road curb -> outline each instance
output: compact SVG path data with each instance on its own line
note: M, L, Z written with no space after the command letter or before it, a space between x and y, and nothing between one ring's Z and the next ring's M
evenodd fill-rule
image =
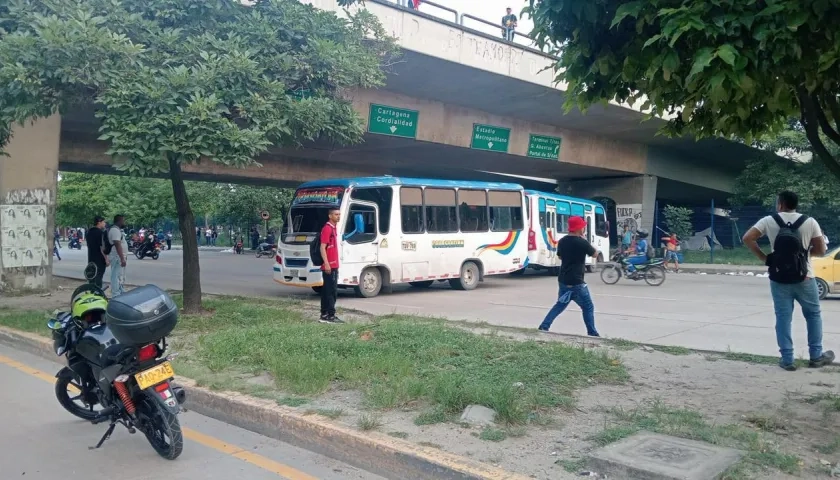
M387 478L421 480L525 480L529 477L509 472L469 459L431 448L423 447L378 433L362 433L344 426L328 422L318 415L305 415L291 408L279 406L270 401L231 392L216 392L197 386L193 380L178 376L178 383L187 388L187 407L201 414L335 459ZM62 363L54 353L51 341L33 334L0 326L0 343L58 363Z

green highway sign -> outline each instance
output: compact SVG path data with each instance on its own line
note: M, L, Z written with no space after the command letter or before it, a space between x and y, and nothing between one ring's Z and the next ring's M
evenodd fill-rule
M559 160L559 154L561 143L561 138L555 137L531 134L529 140L527 156L536 158L545 159Z
M510 129L501 127L479 124L474 124L471 145L472 149L484 150L498 152L507 152L510 138Z
M370 133L409 138L416 138L419 114L417 111L376 104L370 104L368 130Z

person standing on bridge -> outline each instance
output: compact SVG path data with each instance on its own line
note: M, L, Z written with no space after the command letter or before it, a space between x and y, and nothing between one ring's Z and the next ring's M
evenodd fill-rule
M589 336L598 337L600 336L595 326L594 307L588 287L584 280L585 262L586 256L597 257L597 250L586 240L584 235L587 225L585 220L578 216L571 216L568 221L569 234L565 236L558 242L557 253L561 260L558 278L559 288L558 299L538 328L541 332L548 332L553 322L567 307L573 301L582 309L583 320Z
M319 322L324 323L344 323L336 315L335 305L337 300L339 257L339 247L337 229L337 224L340 219L340 210L336 207L331 207L328 212L328 221L320 231L320 252L323 262L321 267L323 280L323 285L321 291L321 308Z
M794 192L782 191L777 198L777 213L764 217L746 232L742 241L753 253L769 267L770 290L774 305L776 320L776 335L781 357L779 364L784 370L795 371L793 340L791 334L794 300L799 303L806 321L810 360L808 366L812 368L819 368L832 363L836 357L832 351L823 351L822 342L823 332L818 288L809 255L823 255L827 251L821 229L817 221L797 212L799 198ZM766 255L756 242L765 235L770 239L771 253Z
M506 10L506 15L502 19L502 35L505 40L513 42L514 38L518 20L515 14L512 13L512 10L509 6Z

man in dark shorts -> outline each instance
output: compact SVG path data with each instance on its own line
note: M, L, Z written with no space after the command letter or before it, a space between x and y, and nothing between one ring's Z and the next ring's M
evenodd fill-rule
M86 233L86 238L88 257L88 262L96 265L97 269L96 275L92 281L96 285L101 288L103 285L103 278L108 262L107 256L104 253L104 239L105 219L101 216L96 216L93 221L93 225Z
M548 313L539 327L539 331L549 331L554 319L566 309L572 300L582 309L584 323L589 336L598 337L600 336L595 326L594 307L587 285L584 281L585 261L587 256L596 257L597 251L584 237L586 222L581 216L571 216L568 221L569 233L559 241L557 251L561 261L558 278L559 288L558 300Z

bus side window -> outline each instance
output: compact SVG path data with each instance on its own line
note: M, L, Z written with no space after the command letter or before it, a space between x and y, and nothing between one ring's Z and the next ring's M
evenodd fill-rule
M373 207L362 205L351 205L350 218L346 224L343 240L350 244L357 244L370 242L377 239L376 213Z
M541 228L545 229L547 225L546 199L540 198L539 201L539 224Z
M595 235L601 237L608 237L608 227L607 222L603 208L599 207L596 207L595 212Z
M558 201L556 205L557 217L557 231L561 233L568 233L568 221L570 214L571 210L571 206L568 202Z
M504 231L519 230L524 228L522 201L522 193L517 191L494 191L490 190L488 195L490 207L491 231Z
M424 205L427 225L426 226L427 231L431 233L452 233L458 231L456 197L454 189L426 188L424 191Z
M384 235L388 234L390 228L391 212L394 193L392 187L376 187L374 188L365 187L352 190L351 194L351 198L376 203L379 211L379 232Z
M486 232L489 228L488 223L487 192L483 190L470 190L460 189L458 192L459 216L460 232Z
M423 212L422 189L418 187L402 187L400 190L400 208L402 228L402 232L406 234L416 234L424 232L423 222Z

